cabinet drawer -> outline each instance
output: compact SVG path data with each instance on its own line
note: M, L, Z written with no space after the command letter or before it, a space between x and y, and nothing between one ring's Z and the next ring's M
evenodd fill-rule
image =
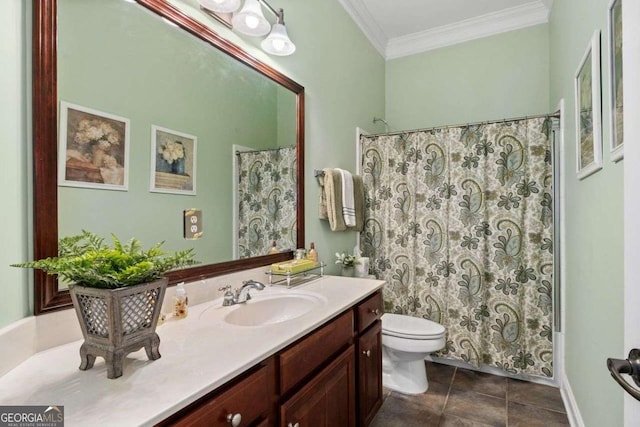
M184 416L166 420L164 425L181 426L194 426L227 427L231 425L226 416L240 414L241 419L240 426L255 425L256 421L268 416L270 409L270 396L272 391L269 387L268 368L263 366L225 391L210 398L203 398L200 406L188 412Z
M357 329L359 333L363 332L366 328L381 317L383 313L383 301L381 292L378 292L358 305L356 310L357 312Z
M331 356L350 343L353 337L354 320L353 311L349 310L337 318L281 353L280 358L280 382L281 386L280 393L284 394L304 378L325 362Z

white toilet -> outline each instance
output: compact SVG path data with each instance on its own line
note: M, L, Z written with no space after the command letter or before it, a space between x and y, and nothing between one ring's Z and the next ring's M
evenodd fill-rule
M430 353L445 348L445 328L438 323L425 319L389 313L385 313L382 317L383 373L383 386L392 390L407 394L417 394L424 393L428 387L424 358Z

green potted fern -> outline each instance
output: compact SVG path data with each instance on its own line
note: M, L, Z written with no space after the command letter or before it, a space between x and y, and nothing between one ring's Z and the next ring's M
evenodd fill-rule
M70 283L69 290L85 340L80 349L81 362L80 369L84 371L93 367L96 356L104 357L108 378L116 378L122 375L123 362L126 355L144 347L149 360L160 359L159 347L160 339L155 331L168 280L163 276L167 271L194 264L193 249L168 254L161 249L162 242L144 251L140 242L134 238L124 244L112 233L113 246L106 245L105 239L87 231L79 235L60 238L58 248L58 256L12 266L41 269L49 274L56 274L64 281Z

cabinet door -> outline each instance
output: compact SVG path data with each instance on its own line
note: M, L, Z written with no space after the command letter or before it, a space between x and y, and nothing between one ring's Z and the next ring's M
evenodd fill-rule
M355 426L355 372L354 349L352 344L350 347L281 406L281 427L350 427Z
M368 426L382 404L383 391L382 388L382 353L381 330L381 322L376 320L376 323L364 334L358 339L358 411L359 419L358 424L361 426Z

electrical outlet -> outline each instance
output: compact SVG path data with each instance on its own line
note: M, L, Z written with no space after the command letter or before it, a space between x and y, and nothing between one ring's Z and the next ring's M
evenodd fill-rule
M200 209L189 209L184 211L184 238L190 240L198 239L202 237L203 233L202 213Z

